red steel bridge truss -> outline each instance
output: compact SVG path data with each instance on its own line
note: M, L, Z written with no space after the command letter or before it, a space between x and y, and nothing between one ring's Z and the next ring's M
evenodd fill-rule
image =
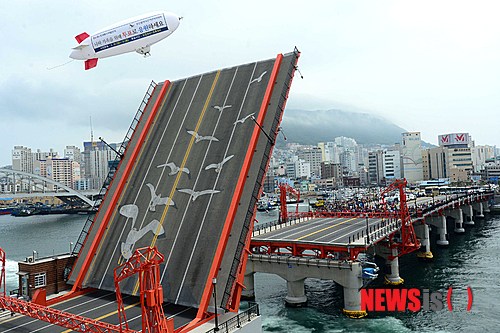
M142 318L142 333L174 333L173 321L165 318L162 307L163 295L159 279L159 265L164 258L155 247L137 249L129 260L115 269L115 282L120 324L114 325L51 308L45 305L44 296L42 301L35 295L32 302L5 296L5 268L6 256L4 250L0 248L0 291L0 308L69 329L77 332L96 333L140 333L128 328L125 312L118 283L135 274L139 274Z
M398 251L397 258L420 248L420 244L415 233L407 204L407 198L405 192L405 188L407 183L405 179L398 179L381 192L382 199L385 194L395 191L399 191L400 198L398 211L390 211L386 208L383 212L368 212L364 213L347 211L339 212L332 212L322 211L291 214L287 213L285 204L285 213L280 212L284 222L288 221L288 218L351 218L355 217L362 218L382 218L388 221L396 221L398 226L384 237L375 239L370 243L362 245L354 243L354 236L348 244L324 244L304 243L292 241L268 241L252 240L251 245L252 253L258 254L281 255L290 255L300 257L310 257L322 259L356 260L360 252L365 252L369 246L378 243L391 249L396 248ZM285 193L291 189L288 188L281 189L280 185L281 194ZM389 256L390 260L397 256ZM280 204L283 206L283 197Z

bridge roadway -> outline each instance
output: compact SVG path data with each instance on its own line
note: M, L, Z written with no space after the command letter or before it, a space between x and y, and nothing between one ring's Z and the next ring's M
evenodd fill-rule
M97 318L101 321L115 325L119 325L117 311L116 297L114 292L102 291L96 291L91 293L75 297L60 303L53 306L53 308L69 313L89 318ZM8 311L0 312L0 333L36 333L34 332L47 333L61 332L65 333L73 331L31 318L16 314L12 317ZM141 331L142 328L141 311L138 297L124 295L124 306L126 310L127 321L130 329ZM164 308L166 318L174 318L175 327L178 328L188 323L195 315L195 309L167 303Z
M358 214L350 217L325 217L296 219L284 224L280 224L262 228L254 231L251 244L253 251L258 254L260 246L269 246L283 249L291 245L297 246L302 249L323 249L329 253L338 252L344 252L349 248L364 248L379 241L397 229L399 220L380 217L371 217L367 219L363 214ZM367 238L367 230L370 237ZM327 252L322 254L326 256Z
M255 254L262 252L263 248L272 248L271 253L277 250L282 251L288 251L291 247L296 247L295 251L311 249L318 251L326 251L319 256L325 257L329 253L347 252L356 248L365 248L378 242L397 230L400 226L400 220L394 217L390 218L384 217L384 214L355 212L319 213L315 215L307 213L299 213L299 217L292 218L289 222L281 224L273 223L257 224L254 228L251 246ZM452 207L458 202L478 199L485 200L487 193L476 192L465 194L437 195L433 197L422 197L407 202L410 209L417 204L419 208L419 215L411 217L413 222L424 219L428 215L432 215L436 210ZM427 207L422 210L422 206ZM319 217L322 213L324 217ZM366 215L370 215L367 220Z
M165 299L172 303L205 310L211 300L212 277L217 277L217 303L227 310L236 282L240 265L258 194L282 114L298 55L294 52L271 59L159 84L153 93L139 125L131 140L70 276L69 282L75 285L74 289L89 287L110 291L114 290L113 269L128 258L136 248L156 245L165 258L161 273ZM131 278L123 281L122 290L125 294L136 294L138 290L137 280Z

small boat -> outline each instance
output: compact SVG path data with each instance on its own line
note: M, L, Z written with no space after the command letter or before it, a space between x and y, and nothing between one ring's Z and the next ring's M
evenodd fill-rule
M14 207L4 207L0 208L0 215L7 215L12 214L12 213L14 209Z
M269 202L260 202L257 207L257 211L264 212L268 212L276 209L276 206L273 205Z

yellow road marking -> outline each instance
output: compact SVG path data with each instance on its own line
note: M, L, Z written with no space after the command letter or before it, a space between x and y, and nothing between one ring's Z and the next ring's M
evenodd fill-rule
M99 321L103 319L111 316L115 314L117 314L118 310L116 310L109 313L94 319L94 320ZM124 307L124 310L127 310L140 304L140 302L137 302L128 306ZM62 332L60 333L66 333L74 331L70 329L69 329Z
M207 97L203 108L195 128L194 132L198 133L200 127L206 111L210 103L212 95L219 78L221 71L219 70L216 74L209 93ZM166 215L170 207L169 202L167 202L161 217L160 222L150 245L151 249L156 243L161 226L163 226ZM191 150L195 140L195 136L192 136L185 154L182 162L179 168L182 170L185 166ZM173 199L178 184L183 173L182 172L178 172L173 186L169 195L169 201ZM133 295L136 295L139 287L139 281L136 281L135 287L133 291Z
M313 235L321 232L335 227L346 223L355 219L357 219L357 217L355 217L342 222L340 222L336 224L324 228L311 233L303 236L296 239L295 240L297 241Z
M95 255L87 272L87 275L82 285L85 285L87 282L89 277L88 272L91 272L95 264L96 260L95 260L100 252L103 244L111 227L113 223L114 218L118 210L114 209L113 213L110 219L110 222L104 233ZM173 85L174 84L170 83L162 103L153 121L155 123L161 112L170 92ZM123 190L117 202L118 207L119 206L128 187L129 182L127 181ZM145 150L143 145L137 159L139 161L142 155ZM150 130L145 138L145 142L148 142L151 132ZM133 168L130 175L134 174L137 166L137 162ZM119 262L121 257L121 253L120 252Z

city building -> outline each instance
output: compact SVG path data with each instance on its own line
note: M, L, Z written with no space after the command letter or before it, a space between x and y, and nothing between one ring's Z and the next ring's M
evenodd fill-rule
M471 181L469 175L473 172L473 167L471 153L471 148L467 147L457 148L441 146L435 148L427 149L422 152L423 168L425 177L424 180L428 180L445 178L449 178L451 183Z
M406 132L402 134L401 148L402 170L402 176L410 183L415 183L424 179L423 175L422 152L422 148L421 141L420 132Z
M84 171L85 179L89 180L89 185L91 189L100 189L103 185L106 179L110 169L108 163L114 161L117 156L115 150L119 149L119 144L110 144L111 148L102 142L84 142L84 148L83 157L85 170Z
M12 151L12 169L18 171L26 172L29 173L33 173L33 155L30 148L22 146L14 146L14 149Z
M321 170L322 152L320 148L312 146L310 147L303 147L298 150L297 153L298 158L302 160L306 163L309 163L310 167L310 172L312 176L321 177Z
M369 159L368 176L370 184L384 185L390 182L394 179L398 179L402 177L401 172L401 163L400 152L396 150L377 150L369 153Z

